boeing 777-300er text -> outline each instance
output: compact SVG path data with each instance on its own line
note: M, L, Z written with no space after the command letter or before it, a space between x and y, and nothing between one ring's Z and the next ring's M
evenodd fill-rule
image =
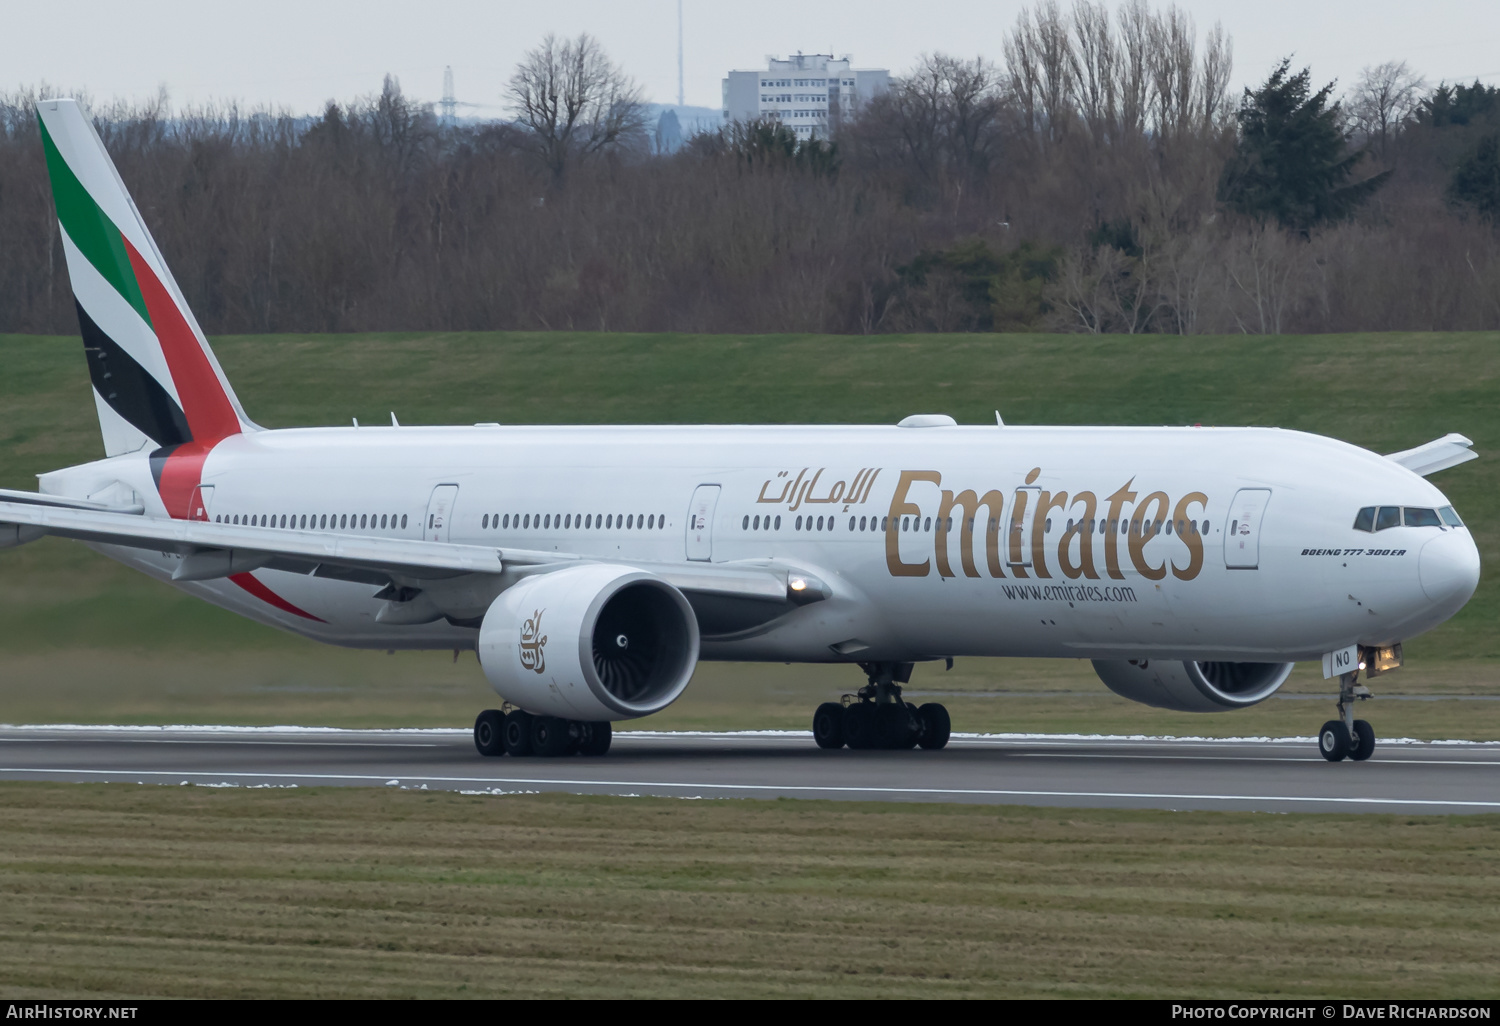
M1369 758L1376 735L1352 710L1370 691L1358 681L1401 665L1401 642L1452 617L1477 588L1478 549L1454 508L1424 476L1476 456L1459 434L1386 457L1324 436L1265 428L960 426L943 414L914 415L893 426L405 427L262 429L247 418L94 129L73 100L39 103L45 152L107 458L41 475L39 492L0 493L0 546L65 536L238 614L328 643L379 649L472 649L506 709L480 712L473 736L482 755L603 754L613 722L657 713L683 694L700 659L857 664L869 681L855 696L816 708L812 735L823 748L943 748L951 723L941 704L911 705L901 696L915 663L964 656L1088 658L1108 688L1132 700L1172 710L1215 712L1249 707L1275 694L1298 660L1322 660L1325 678L1337 678L1339 716L1321 727L1320 750L1330 760Z

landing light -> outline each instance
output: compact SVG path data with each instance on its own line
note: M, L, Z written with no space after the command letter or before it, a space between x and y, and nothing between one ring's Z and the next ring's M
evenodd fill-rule
M1358 663L1358 668L1363 671L1366 667L1366 663L1362 661Z
M801 592L807 589L808 585L805 579L798 577L790 578L789 585L790 589L796 592Z

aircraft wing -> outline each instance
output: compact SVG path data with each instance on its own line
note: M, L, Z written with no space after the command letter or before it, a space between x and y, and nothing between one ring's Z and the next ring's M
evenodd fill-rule
M1423 476L1427 476L1477 458L1478 454L1472 450L1473 441L1464 436L1456 433L1450 433L1441 438L1414 448L1390 454L1385 457Z
M829 597L829 588L814 576L786 566L683 562L660 563L631 560L596 560L581 554L387 538L145 517L137 506L124 510L32 493L0 493L0 547L19 544L46 535L182 555L174 580L203 581L264 568L379 585L438 580L469 574L500 575L503 571L529 568L534 572L582 562L619 562L658 574L681 590L702 595L799 605Z

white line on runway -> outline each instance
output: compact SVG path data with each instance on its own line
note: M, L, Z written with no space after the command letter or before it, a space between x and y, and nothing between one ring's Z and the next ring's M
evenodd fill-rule
M48 738L16 737L0 737L0 744L13 743L37 744L54 743L145 744L290 746L315 747L337 747L386 749L393 748L434 748L443 746L433 742L350 741L239 740L216 737L207 737L195 739L169 738L107 737L85 738L68 737Z
M148 776L184 778L192 777L297 780L339 780L380 781L390 786L404 781L412 783L455 783L687 789L691 790L882 794L945 795L992 797L1039 797L1248 802L1320 803L1436 807L1500 808L1500 801L1479 801L1350 797L1221 795L1176 793L1055 791L983 789L697 783L570 779L407 776L392 778L386 775L350 774L237 773L49 768L45 769L0 767L0 773L35 773L135 777Z
M1018 752L1013 754L1018 758L1063 759L1125 759L1149 761L1204 761L1201 757L1188 755L1079 752ZM1425 759L1400 758L1383 760L1369 760L1365 765L1398 767L1413 766L1477 766L1500 768L1500 761ZM1246 761L1282 763L1319 763L1325 761L1319 756L1235 756L1226 757L1238 762Z

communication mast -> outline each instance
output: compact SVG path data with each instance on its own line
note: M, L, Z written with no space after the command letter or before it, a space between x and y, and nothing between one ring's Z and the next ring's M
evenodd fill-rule
M444 71L443 90L443 95L438 105L443 123L450 126L454 123L458 102L455 95L453 72L451 66L446 66Z
M684 93L683 54L683 11L682 0L678 0L678 48L677 53L678 75L677 105L680 107L685 105Z

